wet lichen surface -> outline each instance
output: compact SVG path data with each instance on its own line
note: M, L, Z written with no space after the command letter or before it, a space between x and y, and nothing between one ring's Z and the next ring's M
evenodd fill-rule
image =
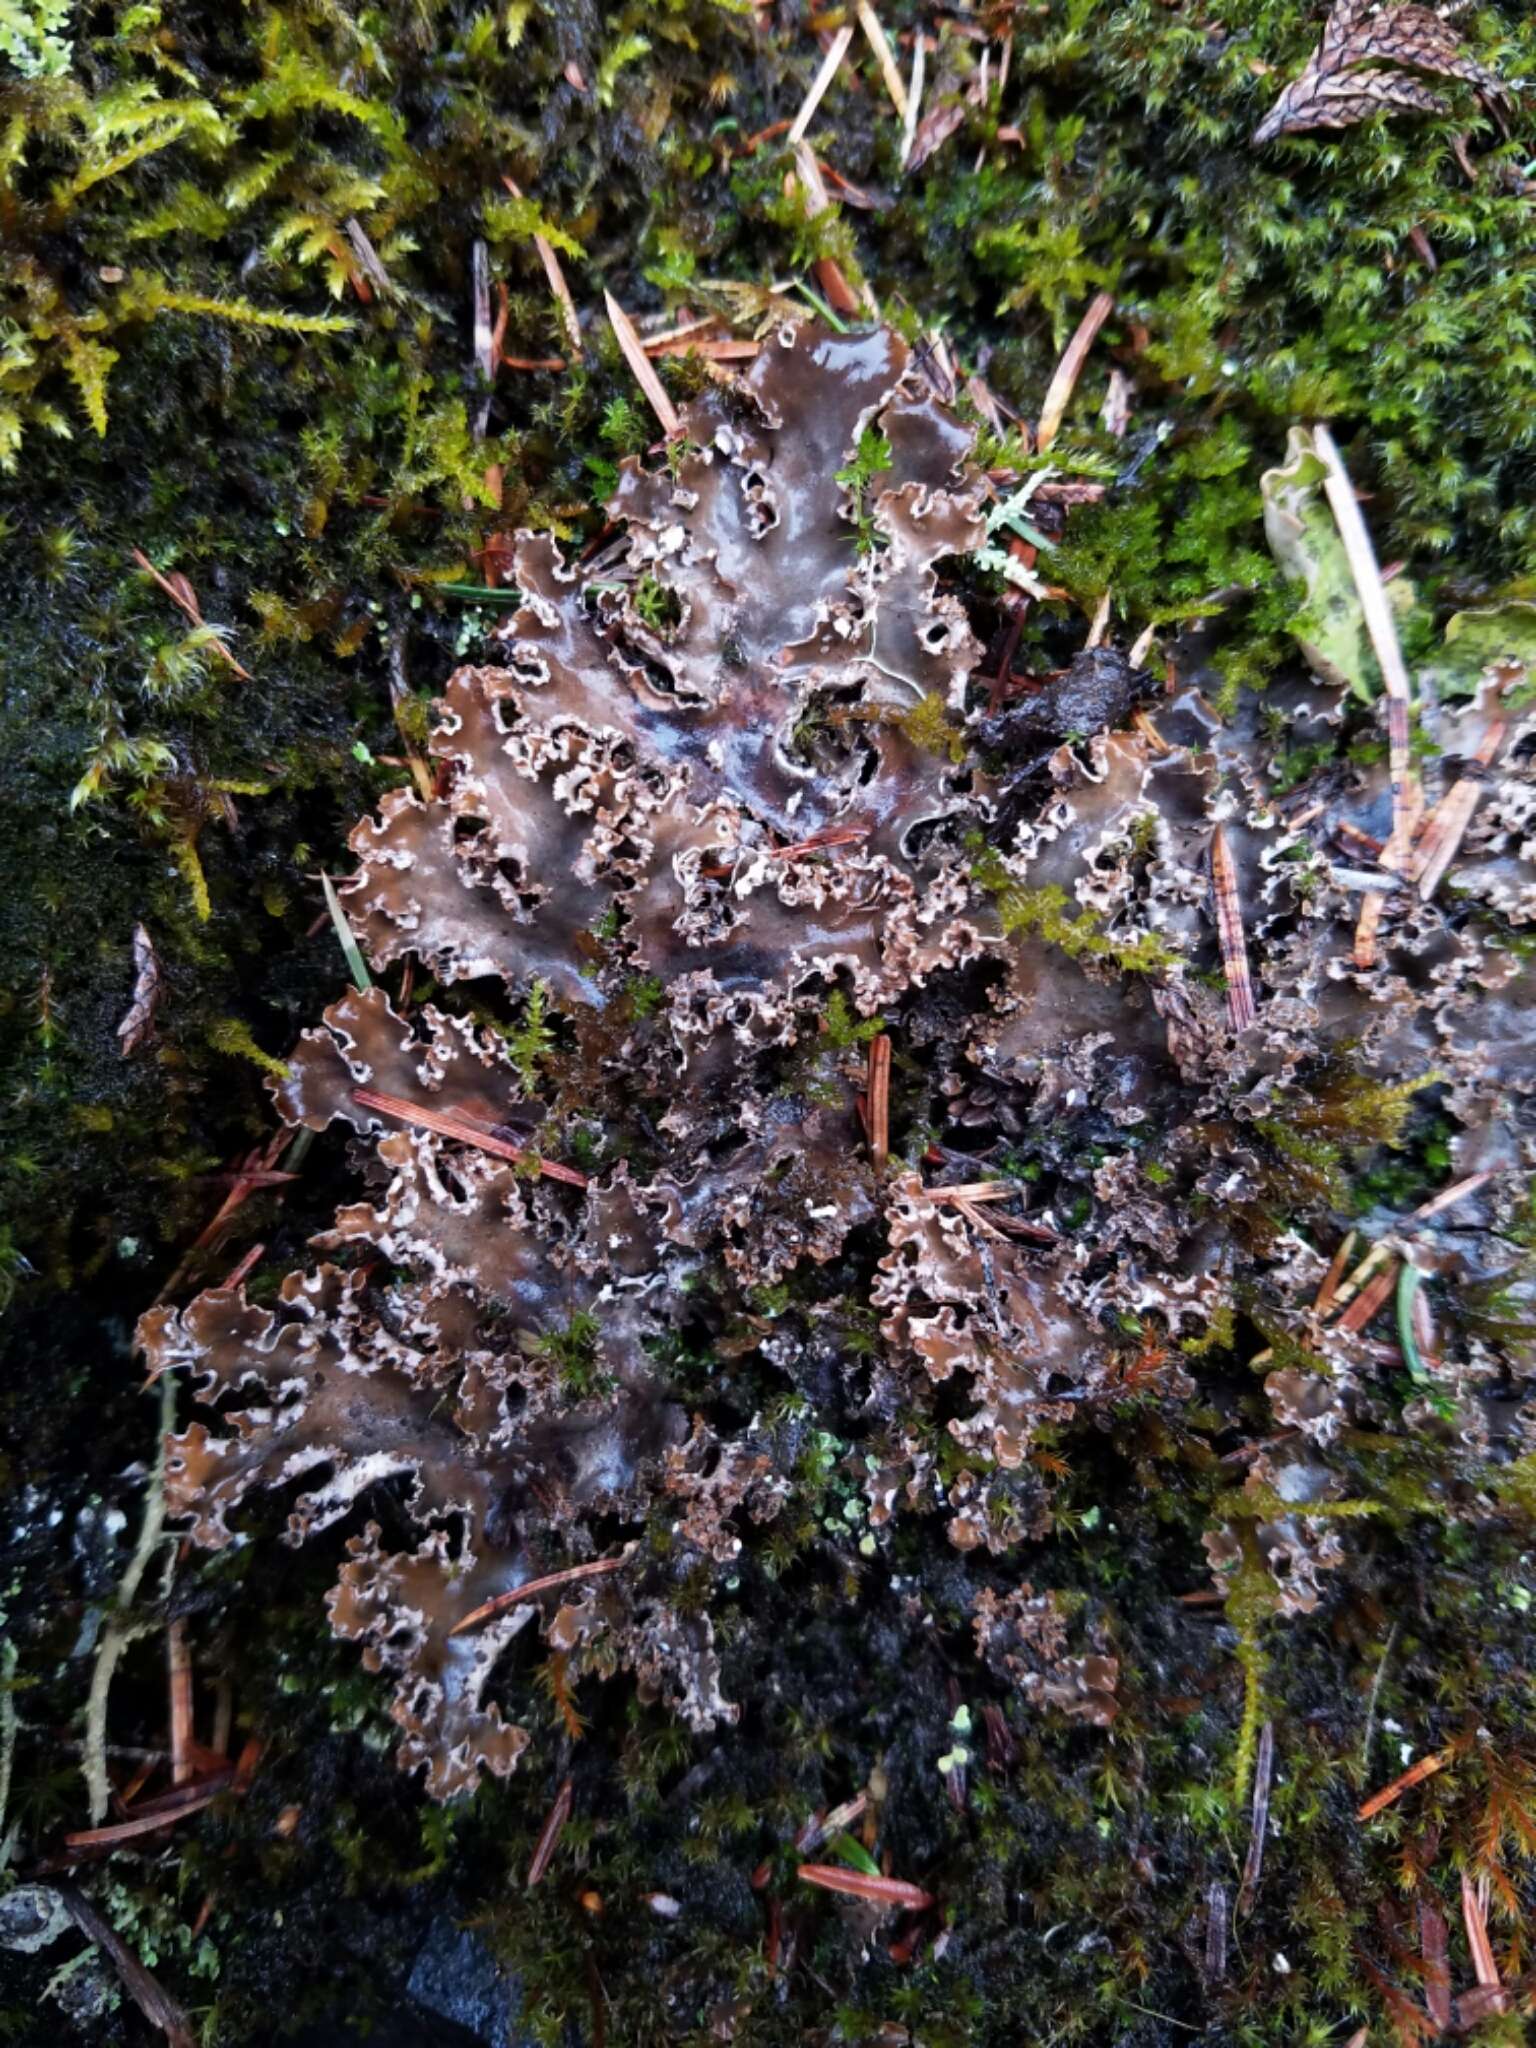
M6 1538L0 1683L0 2024L6 2038L827 2043L1521 2040L1536 1803L1528 1647L1532 1531L1528 982L1533 671L1528 24L1517 12L1252 5L952 11L668 8L9 8L0 0L0 447L11 466L4 534ZM821 103L791 131L826 54L842 52ZM623 352L658 337L649 397Z

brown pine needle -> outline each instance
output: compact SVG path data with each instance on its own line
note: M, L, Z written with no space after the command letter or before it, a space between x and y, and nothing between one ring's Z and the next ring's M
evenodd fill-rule
M887 90L899 120L905 123L907 112L907 92L885 32L869 0L857 0L857 18L879 67Z
M1479 1986L1496 1989L1502 1984L1489 1939L1483 1907L1467 1874L1463 1871L1461 1881L1463 1917L1475 1973Z
M1257 1011L1250 971L1236 871L1223 825L1216 826L1211 845L1211 863L1216 914L1223 972L1226 981L1229 1027L1239 1035L1256 1023Z
M526 1888L531 1889L537 1885L546 1873L572 1808L573 1798L573 1780L568 1775L560 1786L540 1833L531 1857L525 1882Z
M463 1618L448 1632L450 1638L463 1634L512 1607L525 1604L538 1595L553 1588L615 1571L628 1562L633 1546L629 1546L618 1556L589 1562L543 1575L495 1596Z
M178 1787L187 1784L194 1774L192 1761L193 1735L193 1669L185 1622L178 1619L169 1624L167 1634L167 1653L170 1713L170 1738L172 1781Z
M72 1849L105 1847L159 1830L211 1803L229 1789L239 1790L236 1770L230 1769L198 1784L184 1786L156 1800L145 1803L129 1820L65 1835L65 1847Z
M1425 1756L1385 1787L1367 1799L1357 1810L1357 1819L1362 1822L1368 1821L1394 1803L1404 1793L1442 1770L1454 1760L1454 1751L1448 1749Z
M584 352L582 334L576 308L556 252L545 236L535 233L533 241L574 353L579 358ZM502 183L514 198L523 198L521 190L510 176L503 175Z
M853 25L846 25L838 30L808 91L788 134L788 146L793 147L803 141L821 101L841 66L854 34Z
M872 1876L849 1868L816 1864L801 1864L796 1872L801 1881L826 1889L870 1902L894 1908L918 1911L927 1909L936 1903L934 1895L911 1883L889 1878Z
M1340 1331L1358 1333L1364 1330L1379 1311L1396 1284L1398 1262L1394 1259L1365 1285L1350 1305L1339 1318L1335 1328Z
M657 417L667 439L677 439L682 433L682 422L642 344L630 318L610 292L604 291L607 314L625 359Z
M352 1090L352 1099L362 1107L433 1132L518 1164L527 1157L525 1151L509 1141L479 1129L451 1113L439 1112L385 1092L362 1088ZM588 1177L577 1170L540 1158L539 1170L542 1175L583 1189L588 1185Z
M1333 1307L1341 1308L1356 1296L1370 1275L1374 1273L1383 1260L1390 1256L1390 1248L1384 1240L1372 1245L1360 1263L1336 1289L1333 1298Z
M1351 1229L1342 1239L1312 1305L1314 1313L1323 1315L1328 1312L1349 1265L1357 1239L1357 1233Z
M868 1075L867 1086L870 1151L876 1174L883 1173L889 1159L889 1108L891 1057L891 1042L888 1034L882 1033L870 1040L868 1052Z
M1042 453L1052 447L1084 364L1095 339L1114 307L1113 295L1106 291L1099 293L1091 303L1065 350L1051 380L1042 407L1036 439L1037 450Z

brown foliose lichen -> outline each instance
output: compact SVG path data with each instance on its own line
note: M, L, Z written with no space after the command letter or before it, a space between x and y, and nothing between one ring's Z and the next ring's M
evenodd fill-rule
M287 1278L271 1308L218 1289L140 1326L152 1365L187 1368L211 1410L171 1445L168 1500L205 1545L229 1541L228 1514L252 1488L303 1482L289 1524L298 1542L370 1503L329 1604L333 1626L393 1677L401 1759L444 1798L514 1764L530 1735L501 1711L513 1649L541 1639L570 1681L626 1670L697 1730L728 1721L711 1601L794 1491L795 1435L676 1376L678 1346L722 1360L753 1350L796 1386L815 1331L855 1307L869 1326L836 1360L868 1436L848 1456L875 1558L901 1512L939 1511L975 1580L980 1654L1028 1703L1106 1726L1116 1710L1114 1657L1063 1658L1065 1623L1006 1559L1050 1526L1051 1428L1138 1402L1177 1412L1195 1397L1200 1352L1240 1306L1288 1346L1269 1382L1278 1430L1313 1442L1253 1463L1245 1503L1282 1612L1313 1607L1341 1550L1327 1445L1344 1423L1396 1428L1390 1381L1405 1359L1349 1301L1383 1309L1372 1279L1315 1306L1328 1259L1316 1247L1361 1148L1398 1137L1414 1091L1436 1090L1468 1188L1457 1210L1379 1226L1378 1269L1483 1277L1523 1138L1528 1067L1516 1022L1529 971L1500 938L1530 913L1523 727L1464 843L1452 908L1382 867L1380 939L1362 951L1357 846L1387 839L1395 801L1383 763L1327 771L1282 799L1259 710L1219 718L1194 680L1133 716L1140 680L1077 663L1027 718L1000 716L955 565L983 544L988 480L968 462L971 437L896 336L782 329L739 382L706 386L656 468L628 461L610 510L623 535L579 563L542 536L518 539L501 662L452 675L433 739L434 795L398 792L351 839L360 867L340 893L373 971L405 978L336 1002L273 1088L284 1119L319 1131L339 1120L371 1147L366 1193L316 1243L332 1262ZM1441 1419L1467 1428L1491 1380L1520 1361L1448 1317L1427 1337ZM1210 876L1220 830L1255 991L1255 1020L1235 1009ZM1282 708L1297 732L1336 723L1341 692L1297 687ZM1456 754L1474 755L1504 682L1446 721ZM887 462L858 482L847 465L876 435ZM1221 1527L1209 1539L1218 1570L1248 1553ZM935 704L970 745L929 746ZM895 1045L894 1079L862 1050L874 1036ZM890 1165L865 1140L889 1112Z

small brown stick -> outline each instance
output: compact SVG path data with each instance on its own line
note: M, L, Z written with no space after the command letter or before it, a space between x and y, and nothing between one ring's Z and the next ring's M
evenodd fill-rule
M789 131L787 141L791 148L803 141L821 101L841 66L854 35L853 25L847 24L838 30L808 91Z
M1437 1903L1427 1896L1420 1896L1418 1914L1426 2008L1437 2029L1442 2033L1451 2026L1452 2012L1448 1950L1448 1929L1446 1920Z
M1015 1183L1004 1180L987 1180L968 1183L961 1183L921 1189L923 1197L934 1202L965 1203L989 1202L1008 1199L1018 1191Z
M885 32L869 0L859 0L856 9L857 18L876 61L899 120L905 122L907 111L907 92Z
M620 1568L628 1562L633 1546L629 1546L618 1556L594 1561L545 1574L495 1596L460 1620L448 1633L450 1639L478 1626L512 1607L525 1604L538 1595L556 1587L608 1573Z
M1357 1240L1357 1233L1350 1229L1341 1241L1313 1302L1313 1313L1322 1316L1328 1312L1347 1269Z
M889 1109L891 1058L891 1042L888 1034L880 1033L871 1039L868 1050L868 1077L867 1081L869 1140L873 1166L877 1174L883 1173L889 1159Z
M180 2005L169 1996L126 1941L76 1886L63 1882L54 1888L78 1930L109 1959L128 1993L145 2018L165 2036L171 2048L193 2048L196 2037L189 2018Z
M129 552L134 563L154 581L195 627L203 628L206 624L196 595L188 579L178 571L168 576L157 570L141 550L136 547ZM216 635L210 644L235 674L245 681L254 680L249 672L244 669L223 640Z
M655 369L646 354L631 320L610 292L604 291L607 314L625 359L657 417L667 439L677 439L682 433L682 422Z
M935 1896L914 1884L891 1878L873 1876L847 1868L817 1864L801 1864L796 1871L800 1880L819 1887L892 1908L919 1911L936 1904Z
M1365 1285L1334 1326L1338 1331L1356 1333L1364 1330L1379 1311L1396 1284L1398 1262L1394 1259Z
M1053 445L1085 361L1095 339L1114 308L1113 295L1103 290L1094 298L1062 355L1046 392L1036 435L1036 448L1041 454Z
M1223 972L1226 981L1229 1026L1238 1035L1256 1023L1257 1011L1250 971L1244 924L1235 866L1223 826L1216 825L1210 848L1214 897Z
M171 1768L173 1786L184 1786L193 1776L191 1757L193 1742L193 1667L184 1621L178 1619L169 1624L167 1634L167 1652L169 1692Z
M1391 1805L1405 1792L1447 1767L1455 1759L1455 1751L1448 1749L1425 1756L1385 1787L1367 1799L1357 1811L1357 1820L1363 1822L1371 1819Z
M499 358L500 367L519 372L562 372L568 368L567 358L561 357L532 358L509 355L503 352Z
M527 1871L525 1887L531 1890L539 1883L547 1871L572 1809L573 1797L573 1779L568 1775L560 1786L536 1842Z
M1463 1872L1461 1878L1461 1891L1464 1922L1475 1974L1479 1986L1494 1989L1501 1988L1501 1980L1488 1935L1484 1907L1467 1874Z
M518 1164L528 1157L525 1151L508 1141L481 1130L451 1114L434 1111L399 1097L370 1089L359 1088L352 1091L352 1099L362 1107L450 1138ZM542 1175L569 1185L586 1188L589 1178L578 1170L540 1158L537 1168Z
M1416 883L1419 895L1426 902L1432 898L1460 846L1483 793L1483 774L1493 765L1508 733L1505 720L1492 721L1466 772L1440 800L1423 824L1416 846L1405 866L1406 875Z
M1236 1906L1237 1915L1244 1917L1251 1911L1262 1874L1267 1829L1274 1754L1274 1729L1272 1721L1266 1721L1261 1729L1256 1757L1250 1833Z
M574 353L579 358L584 352L582 334L576 308L556 252L545 236L535 233L533 241ZM503 174L502 183L513 197L520 199L524 196L512 177Z

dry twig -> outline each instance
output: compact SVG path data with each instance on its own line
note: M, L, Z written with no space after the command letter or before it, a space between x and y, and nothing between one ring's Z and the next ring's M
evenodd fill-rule
M867 1083L870 1151L876 1174L883 1173L889 1157L889 1105L891 1062L891 1042L888 1034L880 1033L871 1039L868 1050L868 1079Z

